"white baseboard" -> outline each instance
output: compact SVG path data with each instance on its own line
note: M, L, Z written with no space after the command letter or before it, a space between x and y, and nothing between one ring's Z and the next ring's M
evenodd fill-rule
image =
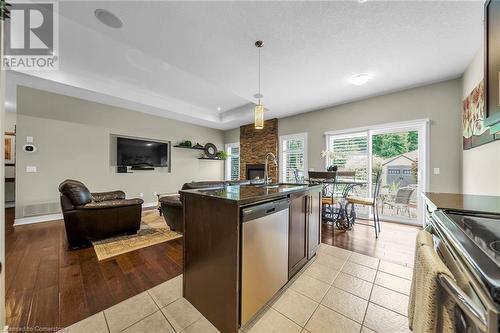
M58 214L48 214L22 218L16 218L14 221L14 226L15 226L38 223L53 221L58 220L62 220L64 216L60 213L56 213ZM156 207L159 204L156 202L151 202L149 203L145 203L141 206L144 208Z
M16 218L14 221L14 226L29 224L45 222L59 220L63 219L63 215L60 213L56 213L58 214L51 214L35 216L22 218Z

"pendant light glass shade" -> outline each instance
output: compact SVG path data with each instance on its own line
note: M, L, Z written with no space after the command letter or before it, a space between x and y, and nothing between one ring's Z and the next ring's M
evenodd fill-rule
M258 102L255 106L254 113L254 128L257 129L263 129L264 127L264 107L261 101L262 94L261 93L261 49L264 44L264 42L259 40L255 42L255 46L256 46L259 52L258 65Z
M262 104L257 104L256 106L255 104L254 116L255 114L254 125L255 129L263 129L264 127L264 108Z

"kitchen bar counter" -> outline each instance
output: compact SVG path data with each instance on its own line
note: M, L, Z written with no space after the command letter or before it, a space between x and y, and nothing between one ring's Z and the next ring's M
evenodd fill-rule
M242 206L252 204L258 202L271 200L275 198L283 197L295 192L303 192L315 188L321 188L321 184L271 184L269 185L242 185L226 186L218 188L203 189L185 190L180 192L187 194L192 194L220 199Z
M222 333L237 333L241 325L245 324L261 306L259 302L248 305L255 292L245 293L250 284L265 287L274 285L266 297L278 290L314 256L321 239L321 195L322 185L294 184L272 184L267 186L263 185L235 185L216 188L187 190L181 191L183 198L184 221L183 250L184 257L183 278L183 296L193 305ZM267 216L255 224L247 218L262 211ZM266 278L265 272L279 270L279 280ZM250 261L253 268L244 269ZM248 275L249 271L252 276L250 281ZM243 310L252 307L252 311ZM257 292L260 300L262 294Z
M500 214L500 197L494 196L471 195L454 193L447 193L425 192L423 195L427 205L431 211L438 209L445 210L451 210L464 212L468 212L492 214Z

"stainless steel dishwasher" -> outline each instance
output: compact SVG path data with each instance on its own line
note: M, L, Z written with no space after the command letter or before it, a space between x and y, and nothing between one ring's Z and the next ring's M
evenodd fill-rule
M243 325L265 305L277 291L288 282L288 249L289 227L289 199L281 199L242 209L242 256L241 307L241 325Z

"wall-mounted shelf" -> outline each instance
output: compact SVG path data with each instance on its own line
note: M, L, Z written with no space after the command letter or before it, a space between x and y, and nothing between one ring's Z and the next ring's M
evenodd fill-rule
M203 147L199 148L194 147L190 147L184 146L174 145L175 148L192 149L190 150L206 150Z
M224 161L223 159L217 158L201 157L200 157L197 159L204 160L213 160Z

